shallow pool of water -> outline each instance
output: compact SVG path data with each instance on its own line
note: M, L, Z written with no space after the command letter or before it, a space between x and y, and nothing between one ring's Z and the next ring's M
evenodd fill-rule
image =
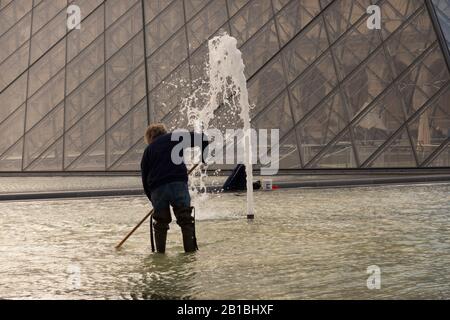
M245 217L245 195L225 194L196 197L194 202L197 207L197 233L200 250L194 254L182 254L181 232L176 224L172 224L168 239L168 254L155 256L150 252L148 223L142 226L118 252L113 247L149 210L148 201L142 197L16 202L0 202L0 298L77 299L167 299L309 299L450 298L450 185L435 185L401 186L302 190L298 189L255 193L256 219L249 223ZM377 265L381 270L381 290L367 289L367 267Z

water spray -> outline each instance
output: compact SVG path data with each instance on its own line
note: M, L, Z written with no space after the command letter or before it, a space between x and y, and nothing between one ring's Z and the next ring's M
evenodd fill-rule
M185 99L184 108L188 118L188 124L198 130L206 130L210 128L216 110L225 107L239 116L243 123L244 162L246 170L247 182L247 219L254 219L253 181L252 148L250 116L250 106L248 97L247 82L244 72L245 66L242 57L242 53L237 47L237 40L224 32L208 41L209 57L207 68L209 81L207 91L201 93L208 97L206 103L201 106L192 104L198 99L193 96L199 94L199 91L195 91L189 98Z

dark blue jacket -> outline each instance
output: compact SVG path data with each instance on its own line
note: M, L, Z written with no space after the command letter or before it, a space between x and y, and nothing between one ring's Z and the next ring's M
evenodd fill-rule
M152 143L148 145L144 152L141 163L141 168L142 180L145 192L149 199L153 190L164 184L177 181L188 182L187 169L183 161L181 164L174 164L171 158L172 150L176 145L183 141L181 136L178 141L172 141L172 133L168 133L156 138ZM191 144L187 147L194 147L197 141L201 142L200 148L201 147L203 153L210 141L203 141L204 134L201 134L190 132ZM184 149L181 149L180 155L182 158ZM197 135L197 140L195 138Z

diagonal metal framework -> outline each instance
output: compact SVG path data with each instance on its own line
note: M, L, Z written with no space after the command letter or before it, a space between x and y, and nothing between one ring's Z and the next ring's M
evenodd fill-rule
M446 0L424 0L431 18L433 22L434 29L439 41L440 46L446 60L447 66L450 70L450 2Z
M178 113L180 100L192 90L202 75L208 38L224 30L236 37L245 61L250 95L256 106L252 119L253 126L259 128L280 128L282 133L280 144L282 169L299 169L435 167L449 167L450 106L446 102L450 96L449 54L450 10L445 0L377 0L383 15L383 29L370 31L366 27L368 0L338 0L330 1L308 0L250 0L246 1L218 0L203 1L181 0L80 0L34 1L18 0L0 4L0 47L7 49L0 56L0 134L7 138L0 142L0 172L31 171L137 171L144 144L141 137L145 126L152 121L162 121L171 126L182 125L183 117ZM85 13L81 22L87 29L67 31L59 22L64 20L66 7L71 3L79 5ZM28 34L19 33L28 22Z

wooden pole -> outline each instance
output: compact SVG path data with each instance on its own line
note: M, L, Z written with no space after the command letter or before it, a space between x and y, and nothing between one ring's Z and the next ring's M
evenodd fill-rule
M118 243L115 247L117 249L119 249L128 239L146 220L153 214L154 210L152 209L134 228L127 234L123 240ZM189 175L196 169L199 164L197 163L189 170L188 175Z

